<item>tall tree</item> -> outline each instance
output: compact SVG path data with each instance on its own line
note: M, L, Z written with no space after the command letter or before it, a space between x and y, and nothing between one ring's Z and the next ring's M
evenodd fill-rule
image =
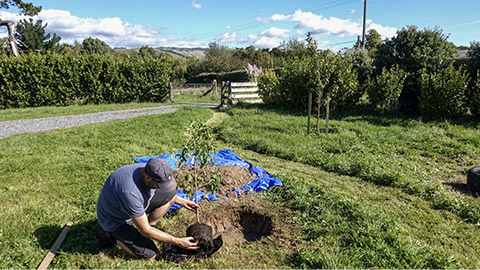
M373 58L375 57L379 46L383 44L383 41L380 34L374 29L370 29L367 34L366 37L366 42L365 47L367 50L370 56Z
M15 7L19 9L21 14L32 16L38 14L41 10L41 6L35 6L31 3L26 3L21 0L0 0L0 8L7 9L11 7ZM17 45L17 41L15 36L15 32L16 28L14 22L9 20L4 20L0 18L0 26L7 26L8 32L8 39L12 50L15 56L19 56Z
M142 57L147 58L153 58L157 55L155 49L154 49L150 47L145 45L145 46L140 47L139 51L139 55Z
M472 41L468 50L468 54L467 52L468 59L467 68L470 73L470 74L473 79L472 81L476 82L477 78L477 73L480 69L480 42L474 41Z
M102 40L95 38L90 37L85 39L84 40L82 44L83 46L83 53L88 54L108 54L112 52L112 48Z
M407 75L403 91L399 99L400 111L406 114L419 114L419 98L421 90L421 74L423 69L430 73L437 72L451 65L458 54L457 49L453 43L447 41L448 37L440 28L428 29L419 30L416 26L409 26L397 32L397 36L384 42L378 49L378 53L375 62L377 72L381 71L385 66L388 70L396 63Z
M52 37L50 33L46 34L45 31L47 24L43 25L43 21L39 19L35 23L31 17L28 21L24 19L19 22L17 26L17 38L22 41L25 46L29 49L43 52L48 50L52 50L53 48L57 47L59 42L62 39L54 33Z

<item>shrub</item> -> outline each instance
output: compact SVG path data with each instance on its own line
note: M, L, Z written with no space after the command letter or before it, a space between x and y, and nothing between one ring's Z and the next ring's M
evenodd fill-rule
M343 58L347 63L352 64L353 68L357 72L358 76L358 80L360 84L364 84L373 73L373 60L370 56L368 51L364 49L360 48L353 48L348 50L343 54ZM374 29L369 31L375 31Z
M453 43L447 41L448 35L444 34L440 28L419 30L416 26L409 26L397 32L397 36L379 46L375 63L378 71L382 70L384 66L388 68L396 64L408 74L404 84L404 89L399 100L400 111L406 114L419 114L419 97L421 93L421 70L425 69L429 72L437 72L451 65L458 54L457 49Z
M327 58L327 65L331 67L320 71L323 73L330 69L331 72L329 77L324 77L322 80L325 85L324 91L327 98L331 98L333 106L337 108L350 108L356 105L362 94L359 90L358 76L356 71L354 69L352 64L348 63L337 55Z
M480 42L479 42L473 41L475 42L471 42L470 46L468 49L468 54L467 52L468 59L467 68L470 73L471 77L473 78L475 82L478 77L477 76L477 71L480 70Z
M170 60L165 58L147 58L131 59L124 57L116 57L112 55L82 55L78 57L70 55L60 55L52 53L42 55L34 54L25 54L18 58L10 57L5 57L0 60L0 108L33 107L55 105L70 105L79 100L83 103L119 103L139 101L148 102L159 102L167 99L172 64Z
M397 107L398 103L398 99L400 96L403 88L403 84L406 77L406 73L397 66L399 65L394 65L389 71L384 67L381 73L372 80L368 82L367 90L369 98L371 102L374 106L376 110L383 113L391 110Z
M287 108L300 108L307 109L308 93L311 92L315 93L319 87L319 74L318 61L312 57L308 56L303 56L301 57L295 57L288 61L280 74L279 81L278 101L281 102L280 106Z
M234 71L222 73L202 73L190 78L187 82L204 83L210 83L214 80L217 80L217 82L225 81L240 82L248 82L249 78L245 70L236 70L238 71Z
M259 93L264 103L269 105L273 105L280 104L282 99L279 89L279 79L274 71L267 71L263 74L258 77L258 83Z
M460 69L456 69L452 66L447 68L436 72L430 73L424 70L421 77L421 84L420 107L423 116L434 118L442 118L462 113L466 90L469 79L468 74Z
M357 73L353 70L353 66L349 64L339 56L334 54L329 51L325 51L321 53L311 54L306 54L300 57L295 57L288 61L279 73L277 83L277 76L272 73L261 77L260 87L263 92L264 101L281 107L306 109L307 105L308 93L313 93L316 97L317 105L324 105L330 98L334 107L347 107L355 104L359 100Z
M469 106L472 113L478 117L480 117L480 70L478 70L477 73L475 82L472 85L468 92L468 94L466 98L467 99L467 103Z

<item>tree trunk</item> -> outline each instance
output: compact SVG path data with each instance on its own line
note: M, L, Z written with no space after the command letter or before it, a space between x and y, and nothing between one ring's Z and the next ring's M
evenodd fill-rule
M317 115L316 130L318 134L319 131L319 122L320 116L321 102L323 91L319 91L318 93L317 102Z
M197 171L196 160L196 156L193 156L194 171L194 175L195 191L195 203L198 204L198 186ZM196 215L197 224L198 223L200 223L200 218L199 213L197 208Z
M325 133L328 133L329 131L329 124L330 108L330 98L327 98L326 113L326 129Z
M308 111L307 128L307 134L310 134L310 121L311 117L312 103L312 96L313 96L311 92L310 92L308 96Z
M18 47L17 49L15 34L16 27L13 21L5 20L1 20L0 18L0 26L7 26L8 32L8 38L13 54L17 57L19 56Z

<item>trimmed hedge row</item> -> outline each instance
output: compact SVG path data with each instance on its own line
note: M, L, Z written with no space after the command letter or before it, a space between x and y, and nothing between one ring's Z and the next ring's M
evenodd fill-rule
M145 58L133 59L108 55L89 55L73 56L53 54L33 54L23 54L21 58L7 57L0 59L0 109L10 108L33 107L55 105L69 105L77 103L90 103L94 104L109 103L142 102L160 102L165 100L168 95L170 77L172 62L166 58Z
M245 82L249 81L249 78L245 70L240 70L236 71L221 73L202 73L194 77L187 81L188 82L203 83L210 83L214 80L217 80L217 82L226 81L241 82Z

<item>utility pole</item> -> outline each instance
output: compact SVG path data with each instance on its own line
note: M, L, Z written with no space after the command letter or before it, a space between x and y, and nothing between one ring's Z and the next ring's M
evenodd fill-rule
M365 39L366 17L367 0L364 0L364 8L363 23L363 27L362 44L362 48L365 49Z

